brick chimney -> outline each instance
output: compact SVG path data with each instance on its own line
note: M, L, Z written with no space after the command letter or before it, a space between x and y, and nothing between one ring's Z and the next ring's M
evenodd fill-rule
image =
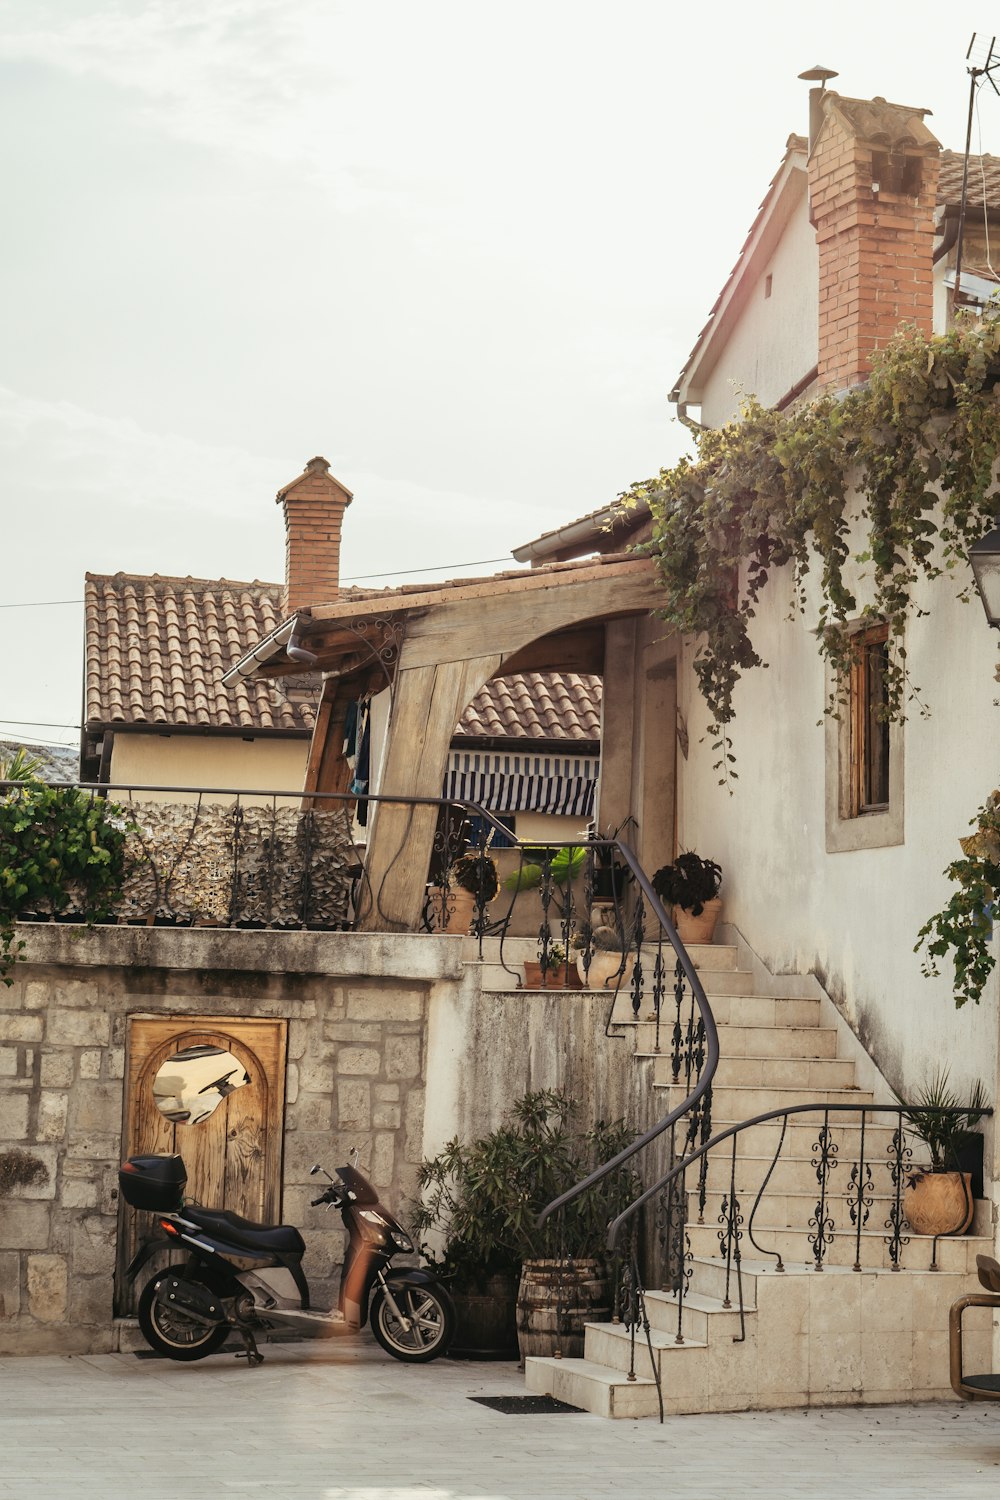
M872 352L886 344L902 323L913 323L928 336L932 331L932 261L940 144L923 122L924 110L890 104L878 97L869 101L849 99L826 90L814 90L811 102L814 122L808 169L811 221L815 227L819 253L819 384L835 392L863 383L870 373Z
M277 493L276 501L283 504L286 536L285 613L314 604L333 602L339 595L339 565L342 519L353 495L329 473L329 463L322 457L314 457L307 463L304 472Z

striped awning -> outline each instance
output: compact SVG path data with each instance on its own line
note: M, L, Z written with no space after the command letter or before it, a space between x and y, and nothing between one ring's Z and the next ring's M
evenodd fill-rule
M443 791L444 797L475 802L493 812L532 811L589 818L593 814L599 767L599 756L496 753L452 750Z

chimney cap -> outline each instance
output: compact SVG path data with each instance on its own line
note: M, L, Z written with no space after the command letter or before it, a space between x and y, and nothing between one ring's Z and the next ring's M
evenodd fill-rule
M306 463L306 471L317 471L328 472L330 467L329 463L323 456L315 456Z
M819 83L824 86L828 80L840 76L836 70L829 69L818 64L813 67L797 75L800 80Z

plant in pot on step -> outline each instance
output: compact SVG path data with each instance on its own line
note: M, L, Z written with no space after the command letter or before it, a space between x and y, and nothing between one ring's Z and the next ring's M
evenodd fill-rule
M678 935L683 943L712 943L721 905L718 894L722 881L722 870L718 863L701 857L691 850L680 854L672 864L661 867L652 877L651 883L655 892L666 906L674 908L674 920Z
M495 898L499 889L499 878L496 862L487 849L471 849L456 859L447 872L447 882L440 896L440 910L436 897L434 917L437 930L450 933L467 934L476 916L484 914L486 905Z
M573 937L571 946L576 951L576 965L581 985L586 989L620 989L630 982L635 955L626 952L630 943L621 921L614 913L609 920L581 923Z
M903 1201L905 1215L915 1234L950 1235L965 1233L972 1223L977 1186L982 1193L982 1135L974 1129L989 1108L984 1085L979 1080L971 1090L968 1104L950 1087L948 1069L940 1068L909 1103L896 1093L904 1124L926 1147L930 1160L929 1165L915 1167L908 1179Z
M433 1233L436 1246L420 1245L430 1264L449 1282L460 1320L452 1353L472 1357L517 1358L519 1343L521 1354L553 1354L558 1346L567 1358L582 1354L584 1322L606 1320L609 1315L607 1224L642 1191L636 1175L627 1168L613 1175L539 1227L536 1219L545 1205L631 1141L633 1133L623 1120L574 1129L580 1105L560 1089L529 1092L517 1101L503 1125L465 1144L455 1138L434 1158L423 1161L420 1171L421 1199L411 1217L418 1233Z
M525 961L525 988L578 988L577 968L568 962L566 949L561 943L541 941L539 946L537 962Z

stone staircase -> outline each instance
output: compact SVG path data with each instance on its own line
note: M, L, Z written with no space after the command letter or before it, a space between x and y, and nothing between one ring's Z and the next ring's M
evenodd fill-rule
M826 1218L834 1222L820 1272L809 1239L818 1201L817 1147L823 1109L787 1122L782 1149L751 1225L751 1211L779 1144L782 1122L766 1122L745 1130L710 1153L704 1211L699 1215L697 1168L687 1173L689 1278L679 1336L677 1297L667 1290L645 1292L650 1335L614 1323L588 1324L583 1359L529 1358L525 1363L527 1388L607 1417L656 1416L659 1402L654 1372L659 1374L664 1414L950 1398L947 1312L956 1298L977 1287L975 1256L993 1253L992 1236L976 1233L937 1242L908 1232L899 1269L893 1269L885 1223L895 1199L888 1164L896 1117L864 1117L864 1160L872 1170L861 1234L851 1219L851 1169L860 1159L862 1116L829 1115L836 1164L825 1173ZM719 1027L721 1058L713 1090L712 1133L783 1105L892 1102L891 1090L858 1088L857 1063L837 1026L822 1024L823 999L813 978L801 980L801 994L764 995L749 962L740 968L735 944L690 948ZM654 1023L633 1017L628 995L615 1001L614 1024L634 1029L636 1058L651 1058L660 1119L686 1096L685 1086L672 1083L669 1025L662 1025L658 1053ZM966 1314L965 1365L968 1370L991 1370L992 1327L989 1309ZM726 1209L734 1184L742 1217L738 1262L726 1263ZM986 1227L987 1204L979 1204L974 1228Z

